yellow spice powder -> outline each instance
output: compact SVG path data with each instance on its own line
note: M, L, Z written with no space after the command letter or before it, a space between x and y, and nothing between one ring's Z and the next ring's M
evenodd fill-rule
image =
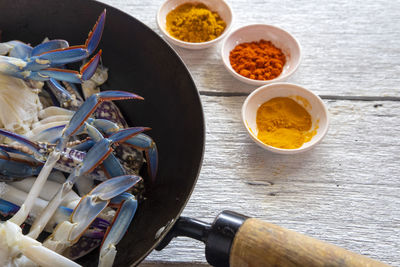
M210 41L220 36L226 27L226 23L221 18L218 13L210 11L210 10L207 6L203 4L186 3L179 6L175 9L169 12L166 18L166 29L172 36L180 40L188 42L194 42L194 43Z
M258 129L258 138L264 143L278 148L289 149L295 149L301 147L306 142L310 141L315 134L317 128L311 131L312 121L311 115L302 106L292 99L287 97L278 97L270 100L261 105L257 111L256 121Z

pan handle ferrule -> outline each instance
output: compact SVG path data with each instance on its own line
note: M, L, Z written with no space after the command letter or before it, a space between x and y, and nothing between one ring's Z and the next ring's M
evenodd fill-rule
M206 258L209 264L220 267L228 267L232 243L239 228L248 217L231 211L224 211L218 215L212 225L198 220L186 217L180 217L171 229L157 247L156 250L162 250L174 237L183 236L189 237L203 242L206 246L205 250Z

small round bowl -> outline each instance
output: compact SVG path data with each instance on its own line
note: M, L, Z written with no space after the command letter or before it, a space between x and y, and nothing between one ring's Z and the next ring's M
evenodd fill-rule
M194 50L207 48L214 45L225 37L228 33L231 27L232 23L233 16L232 11L230 7L225 1L221 0L167 0L162 4L157 13L157 17L156 18L158 27L162 32L168 42L181 47ZM169 12L176 8L185 3L202 3L206 5L212 12L217 12L220 16L226 23L226 27L224 31L221 35L214 39L206 42L196 43L182 41L171 36L166 29L166 18Z
M224 64L226 68L234 77L243 82L253 85L261 86L262 85L271 83L284 81L292 75L297 69L301 60L301 50L299 42L290 34L284 30L275 26L263 24L254 24L239 28L227 36L222 45L221 56ZM231 66L229 58L230 53L238 44L256 41L260 41L262 39L272 42L274 46L279 47L286 56L286 62L280 75L273 79L269 80L256 80L245 77L236 72Z
M294 84L286 83L273 83L275 84L265 85L252 92L246 99L242 107L242 120L250 136L259 146L272 152L283 154L295 154L309 150L321 141L326 134L328 129L329 121L327 108L319 96L304 88ZM312 117L312 125L311 130L316 129L317 133L312 138L309 142L304 143L300 148L294 149L287 149L277 148L263 143L257 138L258 132L256 121L257 109L264 103L275 97L288 97L294 100L305 108Z

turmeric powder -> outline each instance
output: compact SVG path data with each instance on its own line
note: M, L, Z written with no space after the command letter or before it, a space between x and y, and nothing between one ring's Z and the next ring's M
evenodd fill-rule
M277 97L266 102L259 107L257 111L256 121L258 129L258 139L264 143L278 148L289 149L295 149L301 147L306 142L310 141L312 137L316 134L316 130L310 131L312 124L312 119L310 114L302 106L292 99L287 97Z
M217 12L212 12L205 4L199 4L187 3L179 6L167 14L166 21L166 29L173 37L186 42L192 42L196 43L210 41L220 36L226 27L226 23L222 19Z

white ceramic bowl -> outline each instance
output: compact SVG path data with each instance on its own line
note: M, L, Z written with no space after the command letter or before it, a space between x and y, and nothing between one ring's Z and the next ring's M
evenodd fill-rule
M263 24L254 24L239 28L228 35L224 41L222 46L221 55L224 64L227 69L234 77L243 82L250 84L259 86L270 83L284 81L292 75L297 69L301 60L301 49L297 40L290 34L284 30L275 26ZM238 74L231 66L229 58L230 53L238 44L255 41L259 41L262 39L272 42L274 46L279 47L286 56L286 62L280 75L273 79L264 81L251 79Z
M156 18L158 27L162 32L166 40L173 44L184 48L191 49L203 49L211 46L215 44L221 40L226 36L229 31L231 27L233 18L232 11L230 7L225 1L221 0L167 0L162 4L157 13L157 17ZM173 37L167 32L166 27L166 17L169 12L184 3L202 3L206 5L212 12L217 12L220 16L226 23L226 27L223 33L218 37L210 41L198 43L185 42L180 40Z
M275 84L265 85L252 92L246 99L242 107L242 120L250 136L257 144L263 148L276 153L285 154L294 154L306 151L312 148L321 141L327 132L329 123L328 111L324 103L319 96L304 88L294 84L286 83L273 83ZM300 148L294 149L283 149L264 144L257 138L258 132L256 121L257 110L262 104L275 97L290 97L305 108L308 111L312 118L312 130L318 126L316 135L314 135L310 141L303 144ZM305 99L306 103L303 102L301 98ZM299 98L295 96L301 96Z

